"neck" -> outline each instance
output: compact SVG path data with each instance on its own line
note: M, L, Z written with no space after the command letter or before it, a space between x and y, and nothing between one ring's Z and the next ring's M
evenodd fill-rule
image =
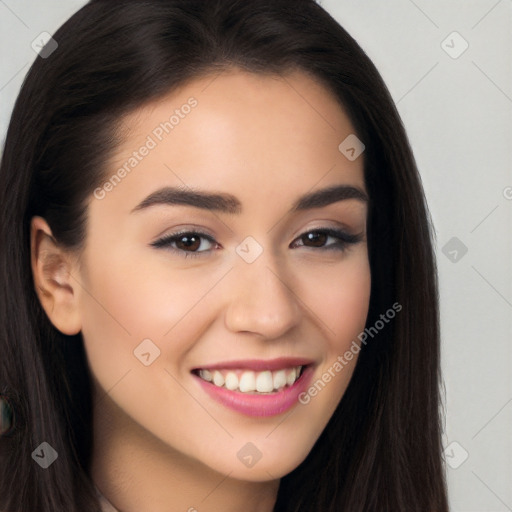
M94 444L91 471L92 479L105 498L120 512L136 512L142 510L146 512L192 512L221 510L225 512L272 512L277 496L279 480L256 482L237 480L216 471L165 444L132 420L106 394L99 401L95 392L94 425Z

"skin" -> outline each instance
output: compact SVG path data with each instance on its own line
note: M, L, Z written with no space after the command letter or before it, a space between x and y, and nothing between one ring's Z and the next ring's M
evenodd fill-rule
M214 511L271 512L276 499L280 478L292 471L306 458L340 401L352 375L357 355L306 405L296 404L291 411L271 417L249 417L210 400L190 373L191 369L229 360L303 356L315 361L314 382L347 350L366 324L371 284L366 238L367 204L355 199L343 200L324 207L286 214L301 194L332 185L349 184L366 192L363 174L363 155L351 162L338 149L339 143L356 130L330 91L301 71L279 77L258 75L234 69L192 81L161 100L144 106L123 119L126 137L109 163L108 179L170 114L193 96L199 104L119 183L103 199L89 198L86 244L79 255L58 246L43 218L32 219L32 265L37 292L50 321L65 334L82 333L95 387L93 481L115 507L125 512ZM163 186L185 186L235 195L243 205L242 214L232 215L180 205L158 205L131 213L132 209L152 192ZM215 245L201 237L201 256L192 258L150 245L155 240L185 228L205 230L215 239ZM362 240L341 250L327 250L303 239L302 234L324 227L340 228L352 234L363 233ZM133 354L138 345L148 337L160 349L160 356L146 367ZM249 265L234 249L249 235L262 246L262 254ZM236 453L249 441L263 454L251 469L240 462ZM339 240L328 237L323 246L334 244ZM175 243L173 249L187 251L183 244Z

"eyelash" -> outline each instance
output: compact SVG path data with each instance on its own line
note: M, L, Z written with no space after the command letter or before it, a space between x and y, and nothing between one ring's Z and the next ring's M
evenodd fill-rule
M201 251L185 251L181 249L175 249L170 245L185 235L192 235L201 237L206 239L213 244L216 243L214 239L206 233L200 231L190 230L184 230L179 232L167 235L151 243L152 246L158 248L165 248L174 253L179 253L184 257L201 257L208 254L211 250ZM342 252L347 250L349 246L360 242L363 238L362 234L350 234L340 230L329 228L320 228L308 231L299 236L296 240L301 239L310 233L314 233L326 235L338 238L341 242L322 247L317 247L316 249L327 251L338 251ZM310 247L312 250L316 247Z

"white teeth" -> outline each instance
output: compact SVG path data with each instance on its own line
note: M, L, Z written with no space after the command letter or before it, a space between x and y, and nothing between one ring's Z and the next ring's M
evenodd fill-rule
M213 379L211 372L209 370L201 369L199 372L200 377L205 380L209 382L211 382Z
M225 387L230 390L236 390L238 387L238 379L235 373L231 372L230 372L226 375L225 382Z
M224 387L233 391L235 390L246 393L269 393L280 390L286 386L291 386L299 378L302 366L284 369L272 372L267 370L262 372L229 370L224 372L217 370L212 371L205 369L199 370L199 377L206 381L210 382L219 387Z
M269 371L266 371L259 373L256 379L256 390L259 392L271 392L273 389L273 382L272 373Z
M280 370L276 372L275 372L273 376L273 385L274 389L278 389L285 386L287 383L287 379L285 370Z
M240 378L238 387L241 392L252 392L256 390L256 377L254 371L247 371L242 374Z
M222 375L219 371L214 371L213 376L213 383L217 386L223 386L225 381L223 376Z
M287 374L287 383L288 385L292 385L295 381L297 377L297 373L296 368L292 368L291 372Z

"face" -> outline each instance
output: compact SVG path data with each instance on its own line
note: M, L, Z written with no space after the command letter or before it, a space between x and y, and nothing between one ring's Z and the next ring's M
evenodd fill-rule
M350 360L343 357L365 325L370 297L370 275L366 239L367 202L363 171L363 156L349 160L337 147L355 130L334 97L318 83L299 71L279 78L234 71L195 80L161 100L141 108L124 119L125 139L110 162L107 176L89 199L86 243L76 275L80 281L79 314L86 352L100 401L109 398L127 430L137 431L172 453L238 479L260 481L281 477L296 468L311 450L343 396L353 372L357 354ZM300 198L330 188L334 190L309 201ZM299 378L294 367L302 367Z

